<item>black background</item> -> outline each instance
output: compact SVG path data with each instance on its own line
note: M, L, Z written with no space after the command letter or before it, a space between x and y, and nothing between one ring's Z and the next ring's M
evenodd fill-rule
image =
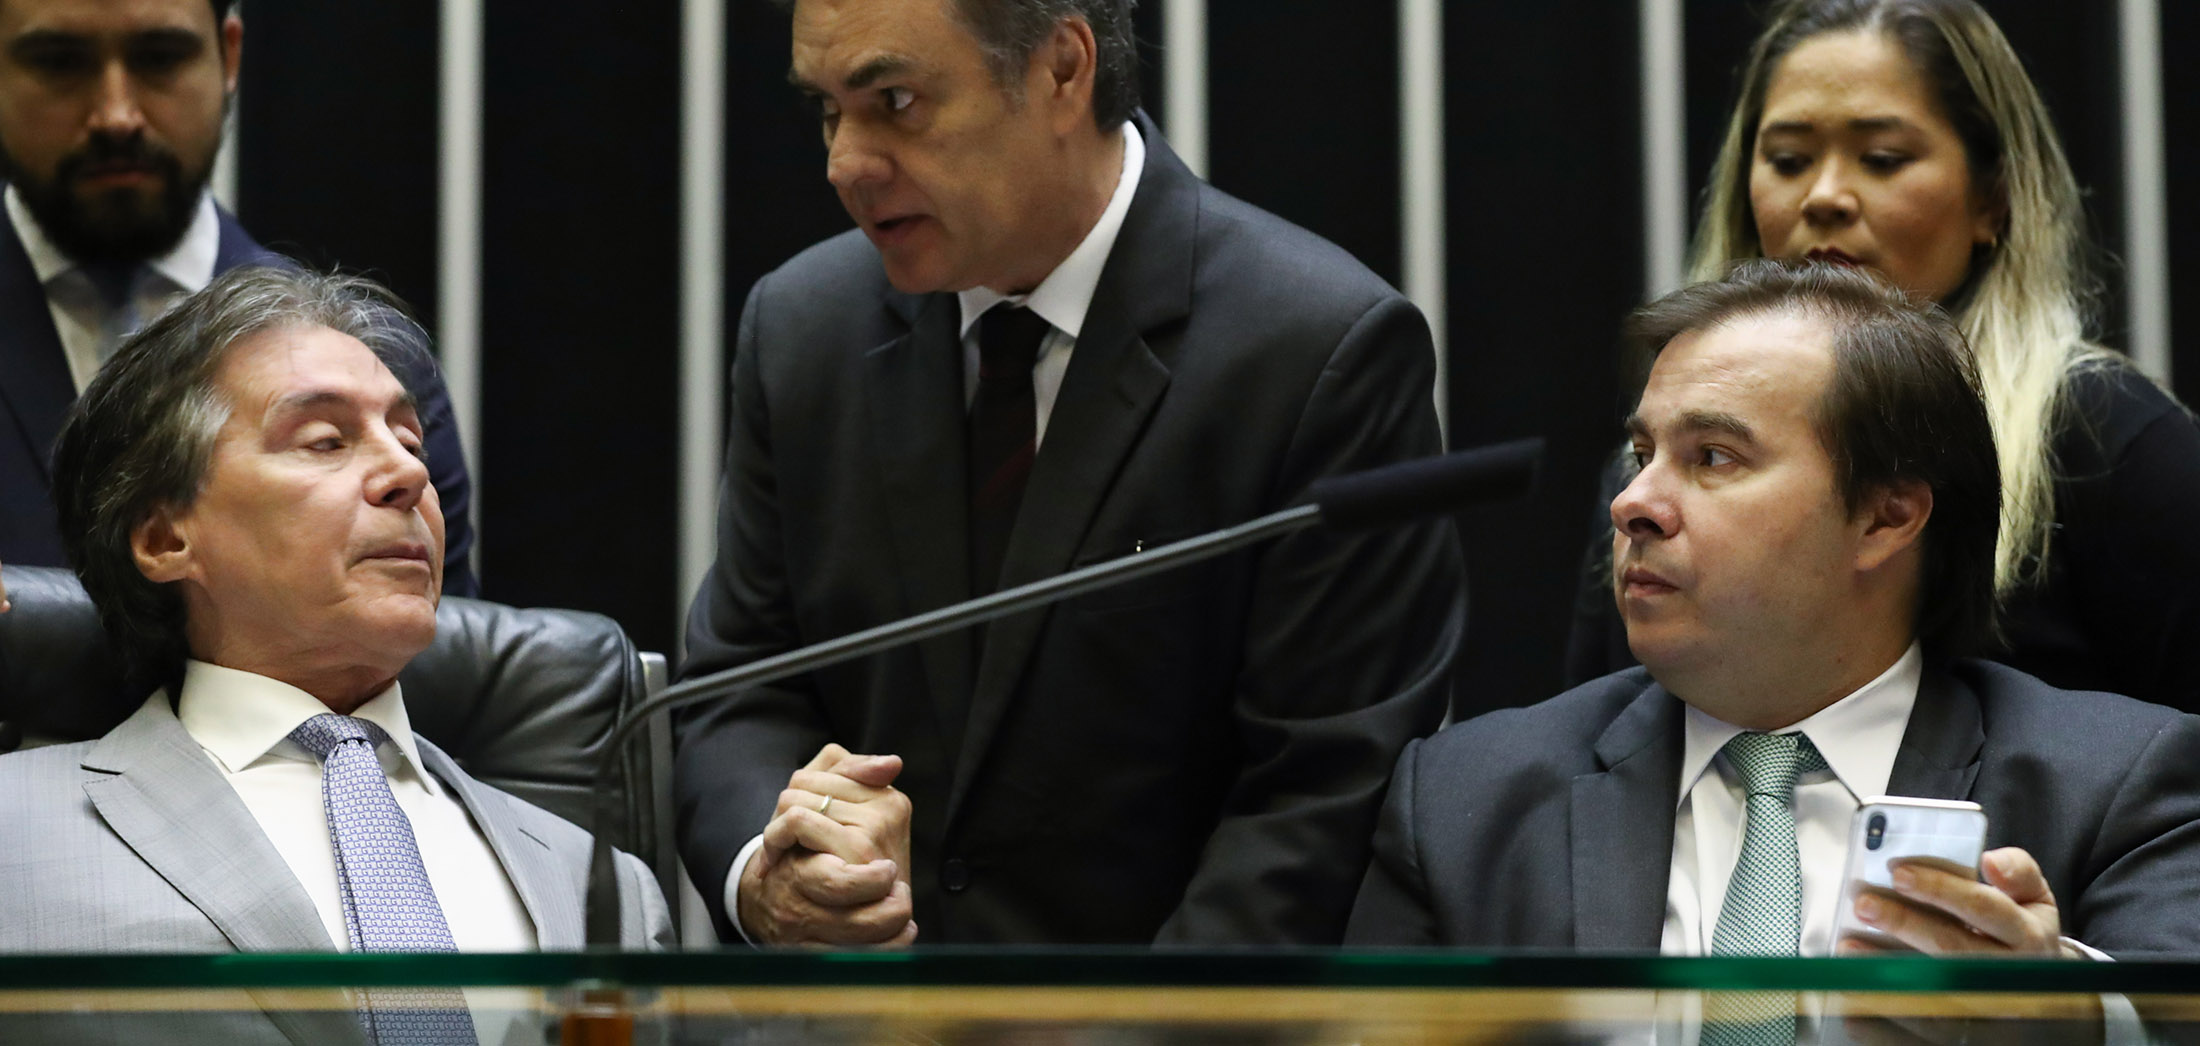
M576 606L616 616L646 649L671 650L682 593L675 578L678 367L679 5L671 2L613 6L495 0L487 5L481 479L484 594L514 604ZM1613 0L1446 4L1445 79L1452 441L1460 446L1537 433L1551 440L1551 459L1535 499L1462 517L1475 603L1462 687L1470 706L1494 707L1546 697L1557 686L1568 599L1593 518L1594 470L1615 442L1625 397L1616 350L1619 318L1644 293L1636 5ZM380 275L435 322L438 7L425 0L382 0L373 4L251 4L239 112L239 214L259 237L302 258ZM1362 0L1210 0L1210 169L1215 184L1333 239L1392 281L1400 273L1396 19L1393 5ZM727 18L726 290L729 328L753 280L799 249L849 225L825 182L817 132L785 84L787 18L762 0L730 0ZM2096 241L2112 257L2122 246L2120 89L2115 4L1988 0L2048 100L2085 187ZM2196 126L2200 72L2178 57L2200 37L2200 5L2163 3L2174 317L2195 319L2196 213L2175 192L2200 174L2200 145L2179 130ZM1686 2L1690 188L1701 191L1759 4L1734 0ZM1161 0L1146 0L1139 12L1149 110L1162 116ZM2110 267L2100 330L2115 345L2124 341L2122 274ZM2200 394L2200 349L2178 352L2183 398Z

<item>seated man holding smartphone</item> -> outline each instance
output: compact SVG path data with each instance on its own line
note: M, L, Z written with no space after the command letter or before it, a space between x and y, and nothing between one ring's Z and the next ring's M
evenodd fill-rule
M1937 954L2137 956L2200 952L2200 718L2119 696L2061 691L2007 667L1965 658L1993 636L1994 552L2002 502L1992 432L1970 355L1955 327L1857 272L1759 262L1643 307L1630 331L1656 358L1629 429L1640 471L1612 504L1614 590L1639 667L1599 679L1532 707L1484 715L1408 747L1397 767L1346 939L1350 944L1634 950L1679 954L1864 954L1893 947ZM1881 847L1897 843L1911 803L1865 804L1882 795L1978 804L1986 846L1975 873L1944 860L1891 860L1888 889L1867 889L1840 915L1853 826L1883 814Z

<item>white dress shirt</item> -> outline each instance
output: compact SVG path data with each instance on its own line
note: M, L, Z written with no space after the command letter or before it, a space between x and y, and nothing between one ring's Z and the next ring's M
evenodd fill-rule
M330 709L304 691L270 678L194 660L188 661L176 715L232 787L312 901L337 951L350 950L321 785L321 761L287 736L299 724ZM534 926L506 872L462 803L422 765L397 683L351 713L382 727L390 739L375 750L398 804L412 827L431 884L459 952L533 952L538 944ZM478 1043L516 1046L542 1042L541 993L529 989L464 988Z
M321 787L322 763L288 736L299 724L330 709L304 691L270 678L194 660L188 662L176 716L226 778L311 899L338 951L350 949ZM411 824L432 886L460 952L525 952L537 946L533 924L499 861L459 800L423 768L397 683L351 713L383 728L391 739L376 750L397 802Z
M219 247L219 223L212 197L202 193L192 221L178 244L167 254L148 260L139 267L129 293L137 322L122 324L103 295L78 265L48 239L11 184L4 192L6 214L46 294L51 315L79 395L89 385L111 345L158 315L178 298L205 288L212 280Z
M1130 121L1122 125L1124 144L1122 170L1108 204L1097 222L1071 254L1028 294L1009 296L981 286L958 292L963 353L965 406L974 401L979 381L980 356L976 328L985 311L1002 302L1027 307L1051 325L1032 370L1036 411L1034 447L1041 443L1072 352L1141 177L1146 154L1141 135ZM762 844L761 834L751 838L736 856L722 889L723 904L743 941L754 942L739 920L738 889L743 872Z
M1804 733L1823 756L1828 768L1797 777L1794 809L1802 888L1801 955L1831 954L1834 921L1851 820L1863 799L1885 794L1895 758L1917 696L1922 670L1922 651L1914 642L1896 663L1865 686L1781 733ZM1661 952L1674 955L1706 955L1740 851L1747 799L1743 784L1720 750L1743 730L1689 706L1684 713L1684 744Z
M1793 800L1801 884L1802 921L1798 953L1806 957L1832 955L1835 923L1851 823L1863 800L1887 793L1892 768L1918 695L1922 674L1922 648L1914 642L1890 668L1853 693L1779 733L1803 733L1818 750L1828 767L1798 776ZM1667 955L1708 955L1728 886L1739 859L1746 813L1746 789L1722 751L1725 744L1744 730L1688 705L1684 713L1684 742L1661 949ZM1667 992L1660 997L1662 1019L1656 1043L1695 1043L1701 1020L1700 995ZM2135 1010L2120 996L2104 996L2105 1026L2109 1043L2144 1042ZM1817 1042L1818 1020L1826 1016L1824 997L1809 992L1801 1001L1806 1019L1799 1027L1799 1043ZM2067 937L2063 939L2096 960L2109 957Z
M1008 296L982 286L959 292L960 328L964 353L965 407L974 401L979 381L980 357L976 326L985 312L1000 302L1029 308L1053 327L1043 340L1033 371L1036 413L1034 445L1042 444L1054 402L1099 282L1141 178L1145 154L1142 138L1133 123L1123 123L1123 168L1116 187L1102 215L1075 250L1028 294Z

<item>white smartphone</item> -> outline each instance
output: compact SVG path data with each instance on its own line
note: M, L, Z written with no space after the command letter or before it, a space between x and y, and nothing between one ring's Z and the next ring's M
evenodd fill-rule
M1851 937L1882 947L1906 948L1901 942L1862 923L1854 914L1854 901L1865 891L1892 892L1890 861L1901 859L1932 863L1975 879L1984 847L1987 819L1982 807L1973 802L1889 796L1867 798L1854 815L1835 926L1834 944Z

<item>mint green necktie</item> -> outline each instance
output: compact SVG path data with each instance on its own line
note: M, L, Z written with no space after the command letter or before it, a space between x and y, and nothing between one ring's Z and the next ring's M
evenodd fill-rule
M1713 936L1711 955L1791 956L1798 954L1802 911L1800 868L1793 803L1795 781L1801 774L1827 768L1812 742L1800 734L1743 733L1730 740L1723 750L1747 793L1742 845ZM1793 995L1788 993L1749 993L1708 999L1701 1046L1793 1043L1795 1032Z

